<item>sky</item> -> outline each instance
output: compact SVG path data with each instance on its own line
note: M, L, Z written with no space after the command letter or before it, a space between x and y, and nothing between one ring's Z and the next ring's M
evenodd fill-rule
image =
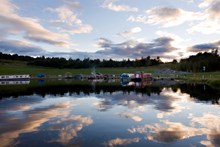
M128 59L136 59L149 56L153 58L159 57L163 61L171 61L174 59L178 59L186 58L199 52L209 51L212 49L220 47L220 0L122 0L27 0L0 0L0 52L12 54L27 55L31 56L62 57L75 59L78 58L82 59L86 58L97 59L112 59L117 60Z

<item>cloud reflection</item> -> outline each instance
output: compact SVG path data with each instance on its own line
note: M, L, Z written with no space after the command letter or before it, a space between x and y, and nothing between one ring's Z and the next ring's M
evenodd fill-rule
M103 144L108 147L112 147L120 145L126 145L134 143L138 143L140 140L140 138L130 138L126 139L116 138L117 139L113 139L108 141Z
M139 122L143 120L143 118L137 115L131 113L125 112L118 114L123 117L128 118L137 122Z
M190 121L189 126L187 126L179 122L173 122L166 120L161 121L161 123L157 123L149 125L146 125L128 129L129 132L133 134L136 133L144 134L146 139L147 140L151 140L156 142L160 142L169 143L179 140L187 139L188 138L202 135L206 135L206 140L204 140L200 141L201 144L210 147L220 146L220 116L218 116L211 114L204 114L200 117L196 117L191 114L189 116Z
M85 126L91 125L93 123L93 119L92 121L91 117L84 117L80 115L76 115L78 116L69 116L64 118L60 118L57 120L51 123L51 128L50 126L48 130L54 130L59 131L59 138L55 140L49 141L52 142L59 142L65 145L67 145L73 139L77 136L78 132L82 130Z
M22 112L20 115L12 113L1 113L1 119L5 121L1 122L0 129L1 135L0 133L1 142L0 146L2 147L6 146L10 146L14 143L14 139L18 138L21 134L40 130L37 128L39 127L44 123L48 121L49 119L60 116L65 116L69 113L66 111L64 111L64 109L70 107L70 103L61 103L59 104L51 105L47 107L41 107L33 109L30 109ZM23 110L23 107L21 107L20 106L21 110ZM19 107L16 108L19 111L18 109Z
M151 96L145 95L139 95L136 93L132 92L128 94L124 94L123 92L118 92L114 93L111 95L106 95L104 94L96 97L100 97L101 101L94 104L98 109L102 111L106 111L113 108L114 105L120 105L126 107L135 112L136 111L144 112L146 108L145 106L148 105L153 105L156 110L159 110L159 113L157 115L158 118L162 118L178 113L187 108L179 103L191 101L190 96L191 95L181 93L181 92L182 91L178 90L175 92L171 90L173 89L168 88L164 88L160 94L161 95L153 94Z
M208 129L202 128L198 128L188 127L180 123L174 122L164 121L163 120L161 124L157 123L152 125L147 125L140 127L134 128L127 130L131 133L135 133L146 134L146 139L158 142L163 142L167 143L174 142L178 140L186 139L187 138L204 134L207 130Z
M220 146L220 116L218 116L211 114L205 113L207 114L203 114L203 116L199 117L195 117L191 116L192 120L192 124L196 126L198 125L202 125L200 126L207 128L207 131L204 133L207 134L207 141L201 141L200 143L209 147L211 147Z

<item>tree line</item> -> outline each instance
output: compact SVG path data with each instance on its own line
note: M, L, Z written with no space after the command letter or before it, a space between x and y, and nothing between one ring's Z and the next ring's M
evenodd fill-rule
M182 59L179 62L179 63L175 60L173 60L172 65L171 67L177 70L192 72L205 72L216 71L220 71L220 56L218 54L218 49L214 49L210 52L206 52L202 53L201 52L195 55L188 57L190 58Z
M144 67L157 65L165 63L161 61L159 57L158 57L154 59L149 56L134 60L126 59L120 61L109 59L102 59L104 60L86 58L82 60L78 58L79 59L74 59L70 58L68 59L64 58L52 57L44 57L46 56L36 57L24 56L15 54L11 55L12 54L5 54L0 52L0 59L11 60L15 60L26 61L28 65L41 66L45 67L66 68L82 68L103 67ZM184 59L182 59L178 62L177 60L173 60L173 62L171 62L171 68L176 70L192 72L220 71L220 57L218 53L218 49L214 49L210 52L201 52L188 58Z
M52 57L47 57L43 56L34 58L35 57L25 56L20 56L16 54L11 55L9 54L5 54L0 52L0 59L13 60L27 61L27 64L30 65L47 67L66 68L82 68L101 67L141 67L152 66L156 65L163 64L163 63L158 56L156 59L153 59L149 56L145 58L143 56L141 59L129 60L131 59L126 59L119 61L110 59L106 60L108 59L99 60L101 59L94 59L86 58L82 60L78 58L79 59L74 59L70 58L68 59L64 58Z

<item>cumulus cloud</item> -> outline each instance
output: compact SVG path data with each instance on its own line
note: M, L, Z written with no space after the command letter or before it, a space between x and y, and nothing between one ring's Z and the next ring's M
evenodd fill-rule
M65 0L63 6L56 8L47 8L48 11L57 13L59 19L55 20L51 20L50 22L55 24L61 28L61 32L77 34L86 33L90 33L93 29L93 27L92 26L88 24L84 24L75 11L77 9L80 7L80 3L75 1Z
M0 30L5 30L4 33L5 31L4 37L6 37L12 35L19 35L23 34L23 37L32 41L37 42L41 42L54 45L66 47L70 45L64 40L69 40L68 35L55 33L49 30L48 30L41 25L39 20L27 17L23 17L18 15L16 13L19 8L8 0L2 0L1 3L0 7L1 11L0 18L1 23L0 26Z
M193 26L187 30L189 33L200 32L198 33L209 34L219 34L220 32L220 25L219 27L220 19L220 0L204 0L203 2L199 4L199 7L204 9L203 12L203 20L201 21L197 24Z
M135 7L131 7L126 5L122 5L116 4L116 1L118 0L105 0L103 4L102 3L102 7L113 11L120 12L118 11L133 12L137 12L138 10L139 9Z
M179 25L185 22L195 20L201 20L202 18L201 12L200 14L199 12L197 13L195 12L185 11L181 9L176 8L164 7L155 7L151 9L145 11L145 14L136 16L130 16L127 20L131 22L139 22L147 24L161 25L164 27L170 27L174 26Z
M143 30L139 27L133 27L135 28L131 28L130 30L119 33L118 34L118 35L123 37L124 38L128 38L137 33L141 32Z

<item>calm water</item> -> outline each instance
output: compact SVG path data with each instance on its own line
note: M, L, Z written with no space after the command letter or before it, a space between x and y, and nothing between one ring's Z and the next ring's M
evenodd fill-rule
M107 146L186 146L220 146L220 111L219 102L220 94L216 91L207 86L201 85L186 85L186 84L170 86L155 86L149 85L145 86L141 85L131 86L126 87L116 83L84 83L80 82L74 83L69 82L59 83L55 85L48 84L42 80L29 85L0 86L0 146L86 146L90 147Z

